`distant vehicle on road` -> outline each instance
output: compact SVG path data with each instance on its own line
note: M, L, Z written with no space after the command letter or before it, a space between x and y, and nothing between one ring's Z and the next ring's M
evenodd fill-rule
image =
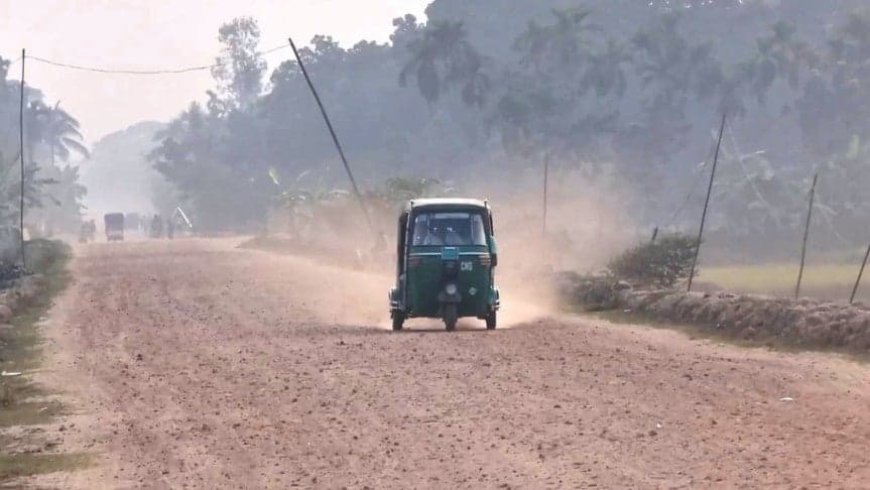
M164 227L162 218L158 215L154 215L150 223L149 236L156 239L163 238L164 232Z
M95 238L97 229L94 220L90 220L82 223L79 236L79 243L87 243L92 242Z
M125 214L125 229L128 231L138 232L140 230L141 224L142 219L140 214L135 212Z
M104 220L106 236L108 241L123 241L124 239L125 217L123 213L109 213L104 216Z

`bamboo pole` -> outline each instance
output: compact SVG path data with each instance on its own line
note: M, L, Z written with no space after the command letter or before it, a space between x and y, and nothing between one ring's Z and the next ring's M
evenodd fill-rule
M546 235L547 229L548 203L549 171L549 166L550 154L549 150L545 150L543 182L543 205L542 228L542 234Z
M362 196L338 138L330 119L315 87L309 75L293 40L289 38L289 43L296 58L298 64L309 87L326 124L343 164L352 186L353 191L363 212L368 227L377 243L380 239L380 236L375 229L367 207Z
M715 152L711 174L709 182L697 238L696 243L696 248L688 281L687 291L691 292L704 231L711 195L717 167L720 150L726 122L726 114L723 114Z
M795 289L795 299L799 298L803 275L805 266L806 252L810 226L814 202L815 191L818 179L818 173L815 173L810 191L809 204L803 238L799 272Z
M868 245L866 252L855 283L850 296L849 304L853 304L856 295L866 266L867 262L870 257L870 245Z
M22 48L21 63L20 100L19 113L19 136L20 148L19 152L20 158L20 213L20 254L22 269L26 269L25 239L24 235L25 189L25 157L24 116L25 94L25 73L26 51Z

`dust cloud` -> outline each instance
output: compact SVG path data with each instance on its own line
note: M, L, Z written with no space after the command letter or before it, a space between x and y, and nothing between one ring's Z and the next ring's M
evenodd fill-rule
M502 300L499 323L502 328L550 316L560 308L550 280L553 273L563 270L595 271L604 267L610 258L636 239L634 226L623 204L628 199L602 178L591 178L578 170L559 170L549 174L546 231L543 222L543 181L539 175L518 175L505 182L475 178L449 193L449 197L465 197L487 199L493 208L499 256L496 278ZM254 240L254 246L306 258L314 265L330 268L330 280L322 282L325 292L348 292L337 296L337 300L321 306L321 314L338 323L368 322L389 329L386 293L395 280L396 254L396 222L401 206L370 206L370 218L382 237L374 239L355 201L346 197L322 203L315 208L300 208L271 213L269 234ZM435 327L437 323L415 318L411 326ZM466 320L458 326L474 324L474 320Z

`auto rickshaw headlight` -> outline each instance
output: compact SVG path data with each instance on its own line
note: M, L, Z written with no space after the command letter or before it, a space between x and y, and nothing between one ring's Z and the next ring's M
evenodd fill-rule
M457 292L457 287L454 283L450 283L445 286L445 293L452 296L453 294L454 296Z

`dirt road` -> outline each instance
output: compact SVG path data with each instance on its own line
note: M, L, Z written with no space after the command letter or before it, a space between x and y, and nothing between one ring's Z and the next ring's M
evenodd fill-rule
M870 479L870 368L828 355L777 353L693 340L680 333L576 318L529 320L489 333L474 322L449 335L434 323L409 323L409 332L389 332L385 310L388 279L327 267L299 258L236 249L227 241L188 240L87 246L72 263L76 281L56 308L49 328L51 360L43 381L65 391L75 409L62 444L65 449L99 452L101 465L86 471L46 476L36 482L60 487L159 488L603 488L866 487Z

